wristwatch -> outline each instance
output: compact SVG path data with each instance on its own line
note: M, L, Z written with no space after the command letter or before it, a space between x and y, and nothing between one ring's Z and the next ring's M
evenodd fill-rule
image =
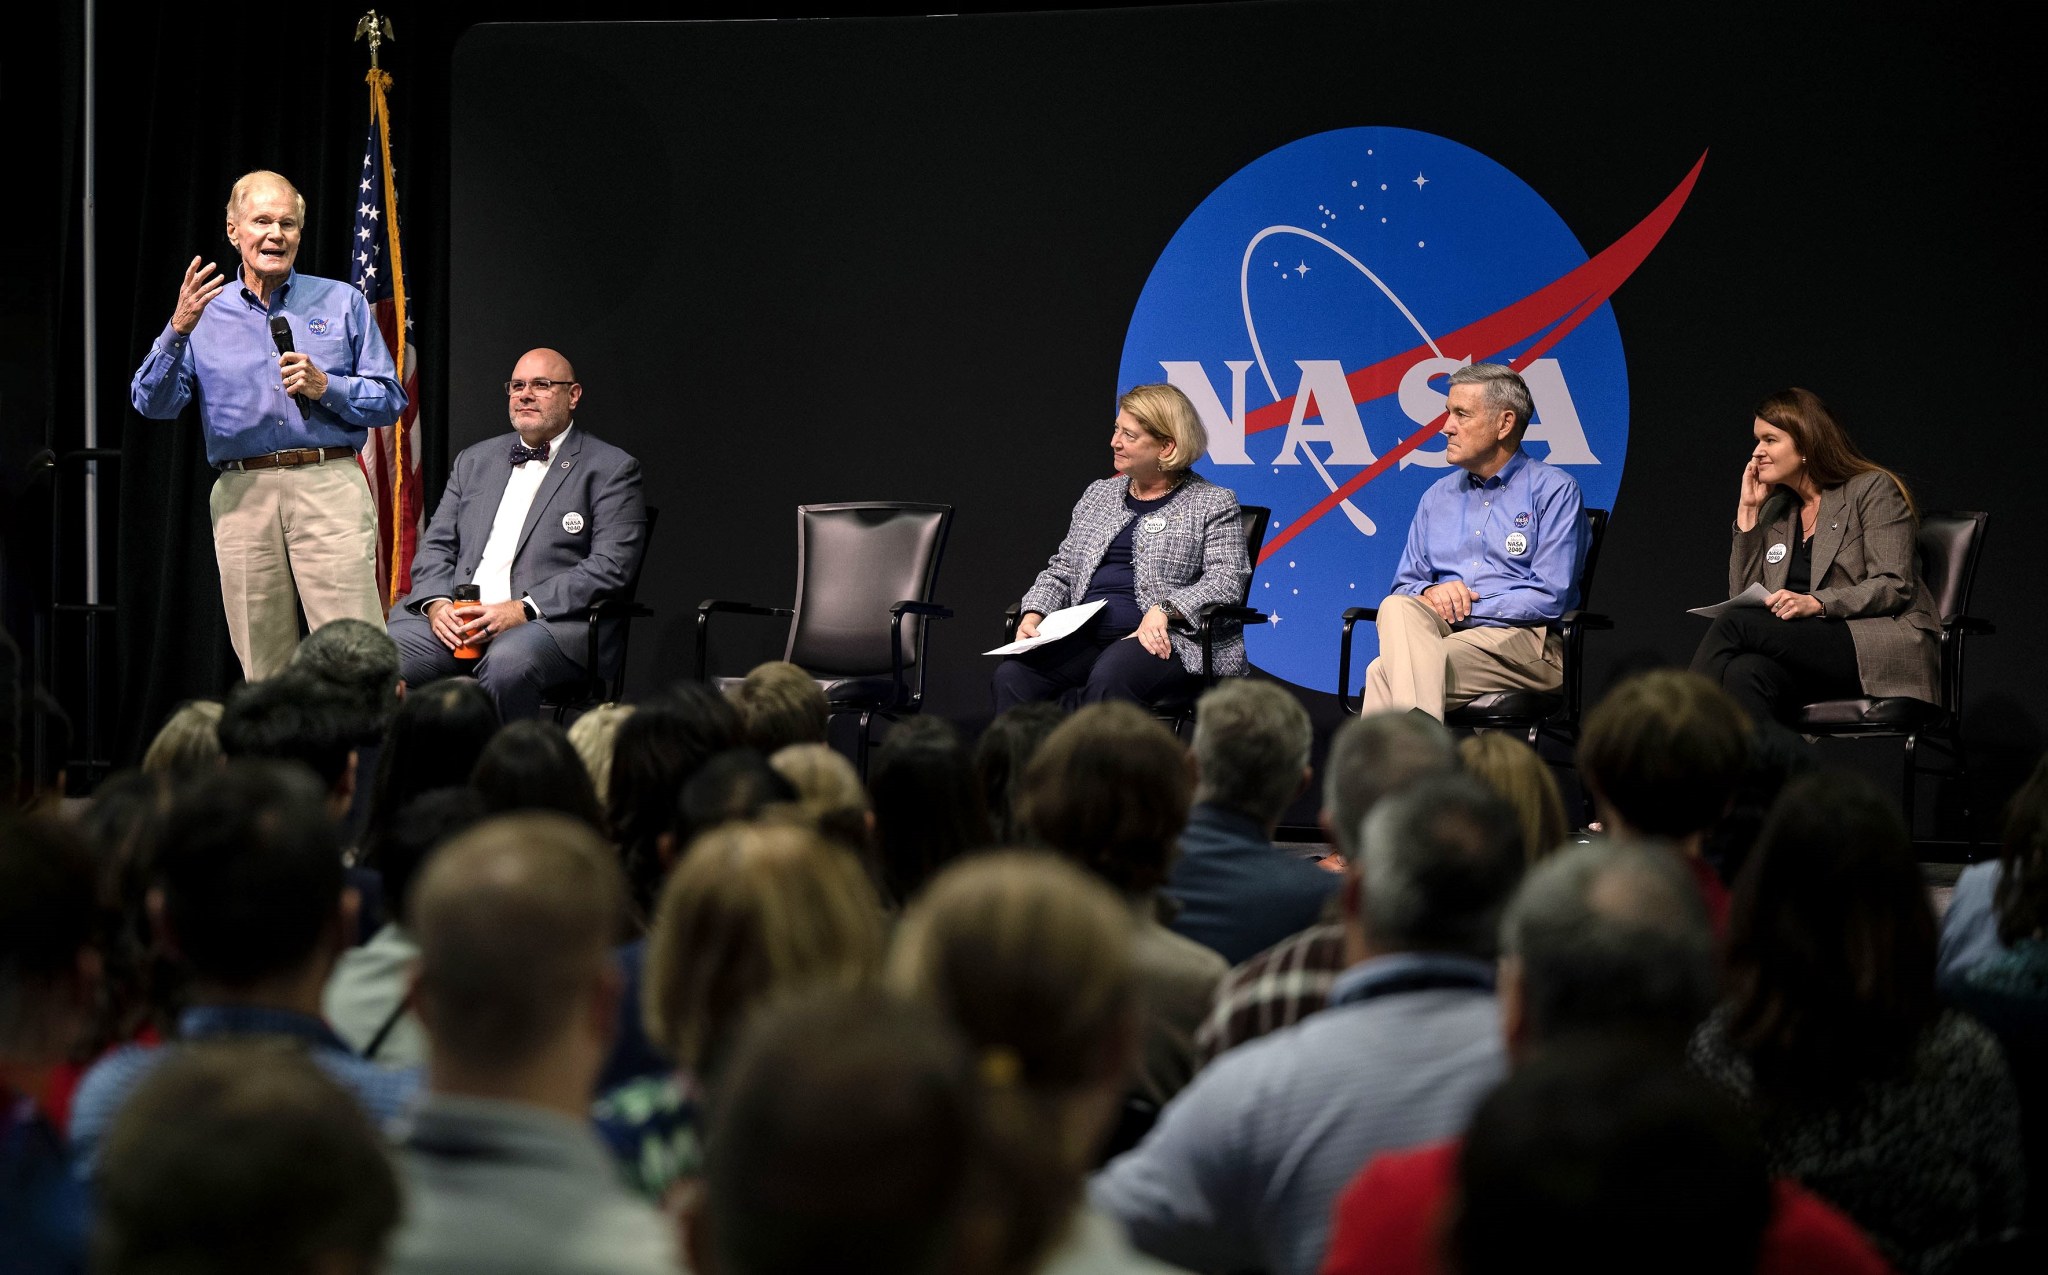
M530 622L540 619L537 609L529 599L522 599L521 603L525 619Z

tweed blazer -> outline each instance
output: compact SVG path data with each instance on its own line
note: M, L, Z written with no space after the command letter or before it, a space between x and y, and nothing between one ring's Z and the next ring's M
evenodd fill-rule
M1873 470L1822 493L1812 545L1812 595L1828 619L1847 621L1855 649L1863 692L1872 697L1905 696L1937 704L1940 620L1916 565L1916 523L1897 484L1887 475ZM1789 551L1774 563L1767 560L1771 545L1791 547L1799 529L1798 500L1781 487L1766 499L1753 530L1734 532L1729 575L1731 595L1759 582L1768 590L1783 589L1790 567Z
M1169 601L1190 622L1202 605L1212 602L1240 603L1251 574L1238 502L1233 492L1190 472L1159 511L1167 525L1158 535L1139 530L1132 540L1136 600L1142 610ZM1124 503L1129 480L1118 475L1089 484L1073 511L1068 533L1021 601L1022 611L1043 614L1080 603L1111 542L1134 516ZM1239 676L1247 671L1242 634L1237 625L1219 625L1214 646L1215 672ZM1185 670L1201 672L1201 646L1192 635L1192 623L1176 623L1169 630L1170 641Z

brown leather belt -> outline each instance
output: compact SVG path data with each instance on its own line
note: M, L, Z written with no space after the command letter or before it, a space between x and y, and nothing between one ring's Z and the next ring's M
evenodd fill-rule
M305 466L355 455L354 449L341 446L331 447L290 449L268 454L223 463L220 469L248 471Z

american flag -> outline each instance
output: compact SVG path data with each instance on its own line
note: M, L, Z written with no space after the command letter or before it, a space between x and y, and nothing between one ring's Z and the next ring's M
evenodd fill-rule
M400 418L388 427L372 429L358 457L377 505L379 531L378 576L387 608L411 589L410 570L422 524L423 499L417 446L419 366L411 335L400 249L395 178L390 157L390 130L386 96L390 75L374 69L369 73L371 116L355 196L349 279L367 299L386 343L393 352L408 402Z

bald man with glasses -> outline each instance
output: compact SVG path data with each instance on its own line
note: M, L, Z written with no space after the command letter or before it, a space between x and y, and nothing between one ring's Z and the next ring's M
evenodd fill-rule
M445 493L414 559L412 591L389 614L389 632L400 647L403 677L410 687L461 672L475 675L507 721L537 716L546 689L587 675L584 609L624 588L637 574L647 532L639 462L577 426L573 416L584 392L567 358L544 347L522 355L504 386L514 438L497 437L472 446L456 457ZM477 601L457 601L457 586L477 585ZM600 661L617 657L607 646Z

